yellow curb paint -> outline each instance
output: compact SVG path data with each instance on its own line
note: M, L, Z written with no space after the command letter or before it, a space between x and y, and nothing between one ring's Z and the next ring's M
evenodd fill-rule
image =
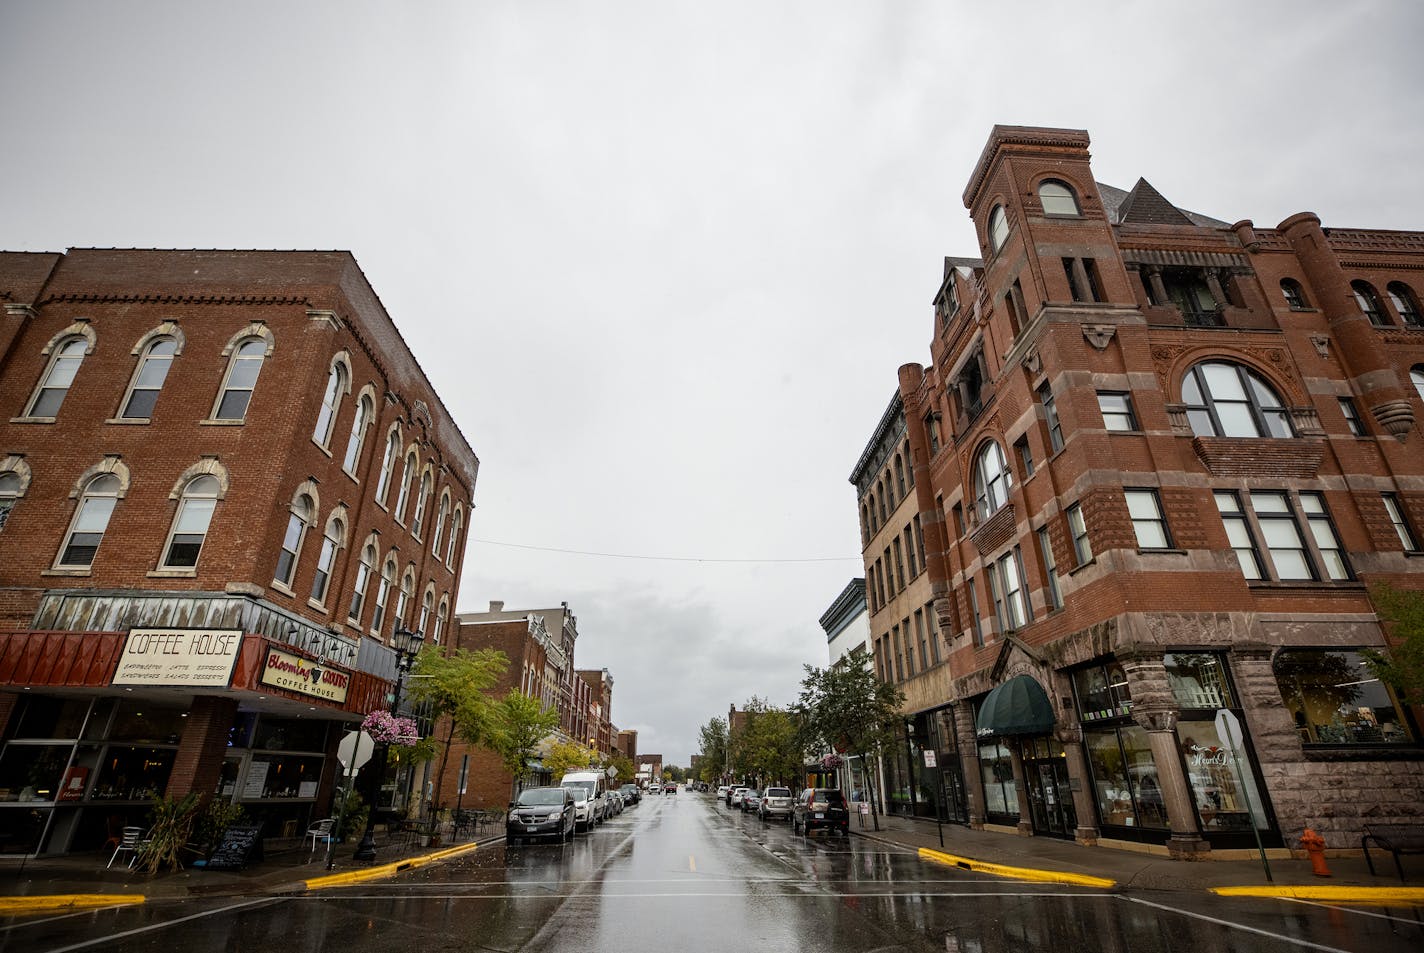
M988 874L1035 882L1050 882L1092 887L1109 888L1116 886L1116 881L1099 877L1049 870L1013 867L974 860L921 847L918 852L920 857L946 865Z
M406 870L415 869L428 864L473 851L478 846L472 843L448 848L422 856L345 873L328 875L304 881L305 888L311 890L354 884L384 878Z
M5 915L28 912L37 912L71 908L88 908L143 904L147 898L143 895L128 894L114 895L90 894L73 894L69 895L44 895L9 897L0 897L0 915Z
M689 864L690 872L696 872L695 859L693 855L689 855Z
M1221 896L1270 897L1309 900L1374 904L1418 904L1424 901L1424 888L1414 887L1359 887L1312 885L1246 886L1210 888L1211 892Z

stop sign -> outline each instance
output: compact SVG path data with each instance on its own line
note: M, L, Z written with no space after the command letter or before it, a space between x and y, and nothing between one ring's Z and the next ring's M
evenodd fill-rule
M348 731L338 746L337 758L348 773L353 773L358 770L372 758L375 745L374 739L367 733L363 731Z

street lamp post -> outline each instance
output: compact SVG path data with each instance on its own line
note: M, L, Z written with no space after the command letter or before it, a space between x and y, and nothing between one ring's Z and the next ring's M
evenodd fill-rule
M354 859L360 861L374 861L376 854L374 834L380 785L385 772L387 743L378 744L371 761L371 777L368 783L368 818L364 835L355 852ZM421 648L424 637L422 632L408 630L398 624L392 635L391 645L395 652L397 673L389 710L392 715L397 715L404 679Z

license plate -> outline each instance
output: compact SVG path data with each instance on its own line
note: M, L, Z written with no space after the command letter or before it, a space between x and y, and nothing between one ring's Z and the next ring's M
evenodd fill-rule
M815 812L815 819L824 819L825 815L823 812Z

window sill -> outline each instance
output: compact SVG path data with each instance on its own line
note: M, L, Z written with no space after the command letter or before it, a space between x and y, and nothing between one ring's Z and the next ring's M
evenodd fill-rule
M87 577L92 575L92 568L50 568L42 571L40 575L51 577Z
M343 466L342 471L353 483L359 485L361 481L355 473Z
M308 606L325 613L327 609L324 603L314 598L309 597L306 603Z
M40 417L23 416L10 418L10 423L17 424L53 424L57 422L57 417Z
M1104 430L1108 435L1122 435L1145 436L1146 432L1140 428L1124 429L1116 429L1109 427L1105 427Z
M195 566L194 568L177 568L157 569L146 573L146 578L196 578L198 574Z
M1072 576L1080 571L1096 564L1096 555L1085 562L1082 563L1069 570L1068 575Z
M1140 547L1135 551L1140 555L1187 555L1188 551L1184 549L1172 548L1144 548Z
M328 458L332 458L332 454L328 446L324 445L313 439L310 441Z
M107 425L139 425L139 426L151 424L152 418L111 418L104 421Z
M274 579L271 584L271 589L288 596L294 599L297 598L295 594L286 584Z
M1288 590L1311 589L1342 589L1363 590L1367 588L1365 583L1354 579L1349 580L1245 580L1249 589L1279 589Z
M1407 558L1413 558L1424 557L1424 550L1404 550L1403 555Z
M209 426L230 427L241 426L245 424L245 419L239 420L215 419L210 418L199 421L199 426Z

